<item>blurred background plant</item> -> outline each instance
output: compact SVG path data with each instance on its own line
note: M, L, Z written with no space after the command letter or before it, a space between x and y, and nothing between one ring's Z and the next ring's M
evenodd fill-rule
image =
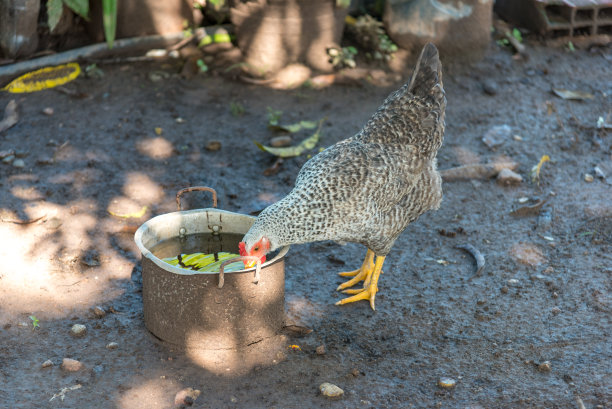
M85 20L89 21L89 0L47 0L47 7L48 23L50 31L53 31L59 23L64 11L64 6L67 7ZM117 0L102 0L103 27L105 38L109 48L112 48L115 38L117 19Z

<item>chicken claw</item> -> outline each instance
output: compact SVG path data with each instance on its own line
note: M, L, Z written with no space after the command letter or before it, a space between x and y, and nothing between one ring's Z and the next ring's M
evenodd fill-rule
M380 256L376 258L374 269L367 278L364 289L359 291L355 290L345 290L344 293L352 293L357 292L356 294L350 297L341 300L336 303L336 305L341 305L361 300L369 300L371 308L375 311L375 296L378 291L378 287L377 284L379 276L381 272L385 257Z
M368 248L363 264L358 270L347 272L337 273L341 276L346 277L354 277L346 282L341 284L337 287L337 291L339 291L353 286L359 282L368 279L374 269L374 252Z

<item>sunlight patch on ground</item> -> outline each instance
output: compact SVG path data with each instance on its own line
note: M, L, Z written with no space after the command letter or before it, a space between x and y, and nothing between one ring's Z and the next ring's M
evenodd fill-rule
M176 385L172 380L159 378L147 381L140 385L134 386L127 391L117 400L117 409L164 409L174 407L174 395L181 389L180 385Z
M156 138L149 138L140 140L137 144L137 148L140 153L144 155L148 156L154 159L165 159L170 157L174 152L174 147L171 142L161 136Z
M154 203L160 201L164 196L163 190L159 184L154 181L147 175L141 172L131 172L126 176L126 180L123 187L123 193L131 199L146 204Z

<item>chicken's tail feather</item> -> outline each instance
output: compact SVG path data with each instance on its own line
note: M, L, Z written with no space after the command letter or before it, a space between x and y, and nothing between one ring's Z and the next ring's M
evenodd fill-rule
M408 86L408 90L414 95L423 99L427 102L433 104L442 104L444 101L444 94L442 82L442 69L438 51L436 47L431 43L427 43L423 49L420 55Z

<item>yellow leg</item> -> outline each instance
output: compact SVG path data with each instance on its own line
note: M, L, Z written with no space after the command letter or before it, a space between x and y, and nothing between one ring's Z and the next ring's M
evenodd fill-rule
M364 289L352 296L341 300L336 303L336 305L341 305L361 300L369 300L371 308L375 311L375 296L378 290L377 284L385 258L386 257L380 256L376 258L374 269L370 276L366 281Z
M351 287L363 280L367 280L370 275L374 269L374 253L372 250L368 249L363 263L361 267L357 270L346 272L339 273L340 276L347 277L353 277L353 278L337 287L338 291Z

